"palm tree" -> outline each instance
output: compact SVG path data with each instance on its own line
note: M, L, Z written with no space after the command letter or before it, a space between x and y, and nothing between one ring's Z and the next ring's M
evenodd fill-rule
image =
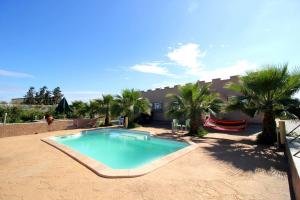
M91 100L89 103L89 107L88 109L90 118L94 118L98 115L102 114L101 110L102 108L103 102L102 104L102 99L93 99L95 100Z
M112 95L102 95L102 101L101 99L102 107L101 105L102 110L101 108L102 111L105 115L105 126L108 126L112 123L110 122L111 116L111 109L114 99Z
M167 115L177 118L190 118L190 130L189 135L196 135L199 133L200 129L199 129L202 122L202 115L205 113L209 113L214 114L220 111L222 101L218 97L218 95L209 91L210 84L205 84L201 86L197 83L194 84L190 83L179 88L179 95L171 94L167 94L167 98L170 98L171 102L170 102L168 110Z
M126 117L128 117L129 125L129 126L133 125L134 121L135 120L139 117L141 113L145 113L150 114L150 103L148 99L142 97L140 92L133 89L126 89L124 90L123 90L121 95L117 95L115 99L115 103L113 105L113 110L116 116L117 115L122 115Z
M238 92L242 95L231 99L228 106L228 110L240 110L252 117L259 113L263 113L263 125L262 132L257 138L259 143L268 144L273 144L276 140L276 127L275 116L284 115L287 117L297 117L291 113L295 107L299 107L299 101L291 97L300 89L300 73L296 72L292 73L288 72L288 64L275 66L271 65L264 66L261 70L257 71L248 72L245 76L241 77L239 84L229 84L225 87Z
M73 117L79 118L83 118L86 117L89 112L89 108L88 104L82 101L76 101L72 102L71 108L73 111Z

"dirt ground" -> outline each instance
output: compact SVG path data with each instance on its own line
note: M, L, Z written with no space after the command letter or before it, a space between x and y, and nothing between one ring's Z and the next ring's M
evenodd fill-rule
M43 142L39 139L47 136L75 132L80 130L72 130L51 132L35 135L30 135L2 138L0 140L0 199L7 200L20 199L24 200L63 199L75 200L79 199L90 200L121 199L125 200L142 199L153 200L176 199L180 200L199 199L273 199L290 199L288 181L286 172L287 164L282 152L272 148L254 145L255 127L245 133L209 133L205 138L189 138L195 142L199 143L199 148L148 174L137 178L107 179L98 176L88 169L62 152ZM163 137L181 139L181 133L171 134L170 130L163 128L146 127L137 129L150 131Z

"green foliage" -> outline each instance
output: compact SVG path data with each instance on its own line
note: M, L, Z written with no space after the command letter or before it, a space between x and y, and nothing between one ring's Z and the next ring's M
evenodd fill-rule
M252 117L260 113L264 114L262 135L258 139L259 143L272 144L276 141L276 128L275 117L278 116L278 117L282 116L286 118L296 118L297 116L293 112L299 110L299 100L291 97L300 89L300 73L296 71L294 72L288 72L288 64L275 66L271 65L264 66L262 70L249 72L245 76L241 77L239 84L229 84L225 87L238 92L242 94L241 95L230 100L227 110L240 110Z
M5 107L0 105L0 123L4 121L4 116L6 111Z
M49 96L49 91L48 91L46 86L42 86L44 87L40 88L39 92L36 92L35 98L36 102L36 104L40 105L44 104L42 105L47 105L48 101L50 101L46 98Z
M35 120L42 119L45 114L45 113L38 109L30 109L26 110L22 110L20 113L20 117L21 121L26 122L30 122Z
M20 106L0 106L0 122L3 122L4 120L4 114L7 113L7 123L14 123L31 122L35 120L39 120L44 118L43 117L46 113L47 111L48 110L42 107L27 107L19 105Z
M208 131L204 129L201 127L197 130L197 132L196 136L201 137L202 137L208 134Z
M97 120L95 125L96 127L100 127L104 126L104 122L99 119L100 120Z
M53 91L47 90L49 89L45 86L44 86L37 92L35 92L35 88L31 86L24 97L25 98L24 103L24 104L31 105L49 105L58 104L63 97L63 95L60 89L60 87L56 87Z
M126 128L131 129L141 127L141 125L137 123L131 122L129 124L128 122L128 127Z
M111 112L112 106L114 102L114 99L112 95L102 95L101 106L101 113L105 115L105 126L107 126L111 125Z
M72 115L74 118L84 118L88 116L89 116L89 112L90 110L88 104L82 101L74 101L71 106L70 106L72 110L73 110Z
M95 118L96 116L101 114L102 103L101 99L93 99L95 100L91 100L89 103L89 114L90 118Z
M221 99L219 99L218 95L214 93L211 93L209 89L210 85L209 84L205 84L201 86L198 83L192 84L191 83L179 88L179 95L171 94L166 95L170 100L170 102L167 113L168 116L173 117L179 119L179 118L190 119L190 134L197 135L201 122L201 117L204 113L208 113L215 114L220 111L222 103Z
M52 92L53 96L52 98L53 100L53 104L58 104L62 99L64 95L62 93L60 89L60 87L55 87L57 88L54 88Z
M64 118L64 116L60 114L55 111L55 106L52 106L49 108L48 109L45 113L45 114L52 115L55 119L59 119Z
M25 99L24 103L30 105L34 105L35 103L35 89L34 87L30 87L30 88L24 97Z
M6 111L7 113L7 123L17 123L22 122L21 118L21 114L22 110L19 106L13 106L11 107L7 107Z
M114 116L122 115L128 117L129 124L134 122L140 115L141 113L145 113L149 114L150 112L150 104L149 100L142 97L139 91L135 91L134 89L126 89L124 90L123 90L121 95L117 95L114 102L112 106L112 112Z

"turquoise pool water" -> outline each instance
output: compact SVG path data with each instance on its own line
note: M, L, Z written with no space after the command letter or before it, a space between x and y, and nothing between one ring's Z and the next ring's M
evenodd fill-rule
M171 153L190 145L188 143L153 137L147 132L126 130L122 129L97 129L99 130L85 131L77 134L66 136L57 136L50 138L57 142L65 145L77 151L114 169L129 169L139 167L147 163Z

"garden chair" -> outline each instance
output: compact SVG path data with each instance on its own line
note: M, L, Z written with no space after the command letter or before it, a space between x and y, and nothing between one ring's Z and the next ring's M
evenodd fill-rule
M188 119L186 120L184 125L181 125L183 131L184 128L186 132L190 127L190 119Z
M120 118L119 116L119 121L118 121L120 126L123 126L124 124L124 117L122 115Z
M178 126L181 130L181 125L179 123L177 119L173 119L172 122L172 132L174 132L178 130Z

